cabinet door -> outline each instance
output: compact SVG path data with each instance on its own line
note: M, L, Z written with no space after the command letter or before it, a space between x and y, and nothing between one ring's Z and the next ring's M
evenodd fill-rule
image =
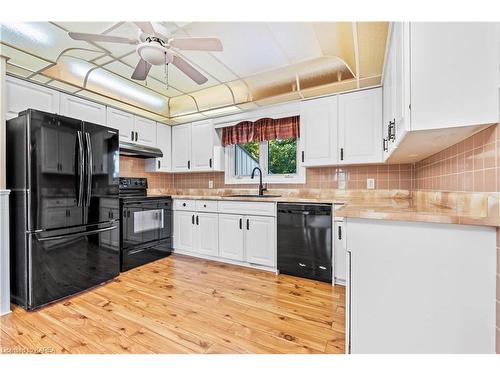
M243 217L239 215L225 214L219 214L219 256L224 258L242 261L244 258L244 240L243 221Z
M334 279L343 283L347 282L346 281L347 275L347 251L345 248L343 238L345 234L344 226L344 222L334 222L334 262L333 266L334 274Z
M498 123L499 43L499 23L489 22L416 22L410 24L411 116L411 130L420 130L494 123Z
M196 223L197 227L196 244L196 251L201 254L209 255L214 256L218 256L218 250L219 246L218 239L218 214L214 213L197 213Z
M276 265L276 228L275 217L246 216L244 225L246 230L245 237L245 248L246 260L247 262L271 267Z
M189 251L193 251L195 243L194 239L195 231L195 226L194 221L195 213L188 211L175 211L174 218L174 248Z
M163 154L163 158L154 158L146 159L145 165L146 171L153 172L171 172L171 157L172 153L171 126L166 125L161 123L156 123L156 146L161 150Z
M215 131L211 120L207 120L203 121L192 123L191 129L192 145L192 163L191 167L192 171L209 170L213 169L214 145L214 133Z
M5 78L6 82L6 95L5 99L6 111L6 119L17 117L20 112L30 108L52 113L59 113L60 99L60 93L42 86L12 77L8 76Z
M107 126L118 130L120 139L127 142L134 142L134 115L111 107L107 107Z
M66 94L61 94L60 110L62 115L73 118L96 124L106 125L106 106L84 99Z
M156 146L156 122L142 117L134 116L134 129L136 133L136 137L135 138L137 143L142 145L149 146Z
M394 35L395 31L393 26L389 43L389 47L386 59L386 64L384 70L383 86L382 91L383 110L382 133L384 153L388 155L390 148L388 134L389 121L392 121L394 114L394 87L395 71L394 56L395 52L394 47Z
M301 111L300 115L301 125L301 138L303 166L313 166L332 165L337 164L337 153L338 101L337 96L323 98L305 101L301 102Z
M190 157L191 159L191 124L184 124L172 127L172 171L189 171L191 166Z
M382 163L382 93L380 87L376 89L366 90L345 94L339 96L339 155L341 164L374 163Z

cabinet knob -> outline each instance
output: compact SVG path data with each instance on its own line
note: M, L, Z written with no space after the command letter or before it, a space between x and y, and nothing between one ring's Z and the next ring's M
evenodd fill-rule
M186 203L183 203L182 206L185 207L186 207Z

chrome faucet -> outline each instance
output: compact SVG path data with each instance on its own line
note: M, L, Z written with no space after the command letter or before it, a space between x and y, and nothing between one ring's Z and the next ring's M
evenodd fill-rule
M267 187L264 187L262 180L262 172L260 168L258 167L254 167L253 171L252 169L251 178L253 179L255 175L255 171L258 170L260 175L259 186L259 196L260 196L264 195L264 191L267 191Z

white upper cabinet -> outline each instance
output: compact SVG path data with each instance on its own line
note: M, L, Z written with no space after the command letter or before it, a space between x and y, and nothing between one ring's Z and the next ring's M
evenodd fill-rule
M177 172L206 171L219 170L223 170L224 151L221 145L221 141L213 124L212 120L204 120L188 124L173 126L172 131L172 171Z
M191 167L191 124L188 123L172 127L172 172L183 171L189 171Z
M499 40L498 23L477 22L465 23L436 22L422 23L410 23L411 68L411 129L416 130L483 124L498 122L498 82Z
M146 146L156 146L156 122L142 117L134 116L134 121L135 141L137 143Z
M163 157L159 158L152 158L146 159L145 163L146 171L153 172L171 172L172 168L172 144L171 135L172 130L171 126L166 125L161 123L156 123L156 147L160 149L163 153Z
M60 92L22 80L7 76L6 79L6 96L5 100L6 110L6 118L7 120L18 116L19 113L30 108L51 113L59 113L60 103Z
M315 166L334 165L338 163L337 152L338 105L338 100L337 96L331 96L317 99L304 101L300 103L300 119L301 147L302 145L301 155L304 166Z
M107 126L115 129L119 130L120 141L133 142L135 138L134 129L134 115L130 113L117 109L111 107L107 107Z
M349 164L378 163L382 162L382 92L380 88L339 95L339 121L338 125L339 159L339 164Z
M419 23L393 23L389 41L384 71L383 90L383 137L388 140L385 158L394 163L413 162L421 160L466 138L490 124L498 122L499 106L498 88L499 76L499 23L417 22Z
M203 121L195 122L191 124L192 147L192 160L191 169L195 171L211 169L213 166L215 131L211 120L205 120Z
M107 107L107 126L117 129L120 135L120 141L139 144L147 146L156 146L157 129L155 121L140 117L124 111L111 107Z
M60 114L69 117L96 124L106 125L106 106L97 103L64 93L61 93L60 106Z

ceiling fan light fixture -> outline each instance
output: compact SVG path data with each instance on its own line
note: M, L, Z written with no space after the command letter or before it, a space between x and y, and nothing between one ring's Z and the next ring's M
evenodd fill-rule
M147 41L142 43L137 46L137 52L141 57L143 59L152 65L163 65L167 63L171 62L172 57L167 51L165 47L162 46L159 42L153 41Z

